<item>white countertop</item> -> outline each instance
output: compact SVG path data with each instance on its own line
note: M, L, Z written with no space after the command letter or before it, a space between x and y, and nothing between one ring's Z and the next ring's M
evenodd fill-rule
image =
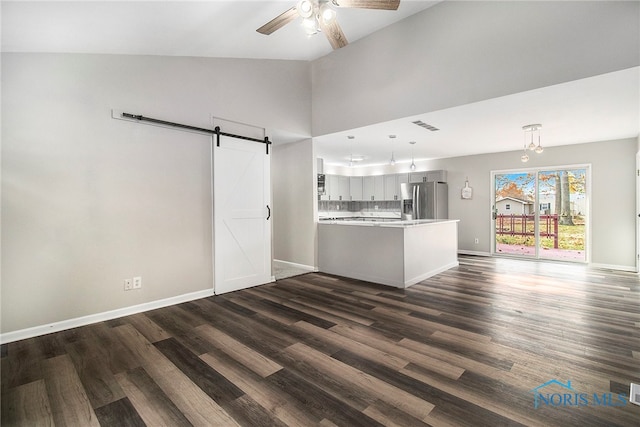
M379 222L365 221L323 220L318 223L322 225L332 225L355 226L378 227L403 228L422 226L429 226L453 222L458 222L460 221L457 219L433 220L427 219L420 220L404 220Z

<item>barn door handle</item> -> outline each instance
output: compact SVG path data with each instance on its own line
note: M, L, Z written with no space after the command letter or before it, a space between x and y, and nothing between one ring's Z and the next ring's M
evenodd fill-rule
M266 219L267 220L269 220L271 215L271 211L269 205L267 205L268 215Z

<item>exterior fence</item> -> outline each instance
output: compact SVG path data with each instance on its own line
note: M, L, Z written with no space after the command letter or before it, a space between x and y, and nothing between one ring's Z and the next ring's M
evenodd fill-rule
M510 215L498 214L496 217L496 235L521 236L535 236L535 214L525 215ZM554 243L554 248L558 250L559 230L558 214L552 215L539 215L539 235L542 237L553 237Z

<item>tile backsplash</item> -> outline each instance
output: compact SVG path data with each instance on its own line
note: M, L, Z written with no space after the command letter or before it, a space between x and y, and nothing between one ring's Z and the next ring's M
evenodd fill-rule
M399 213L401 208L401 201L332 201L322 200L318 202L318 211L323 212L395 212Z

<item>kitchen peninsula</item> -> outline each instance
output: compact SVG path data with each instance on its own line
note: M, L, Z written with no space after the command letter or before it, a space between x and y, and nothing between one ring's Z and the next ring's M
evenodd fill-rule
M319 271L401 288L406 288L427 278L458 265L457 255L458 243L458 220L413 220L411 221L377 222L355 221L321 221L318 225L319 252L318 257Z

